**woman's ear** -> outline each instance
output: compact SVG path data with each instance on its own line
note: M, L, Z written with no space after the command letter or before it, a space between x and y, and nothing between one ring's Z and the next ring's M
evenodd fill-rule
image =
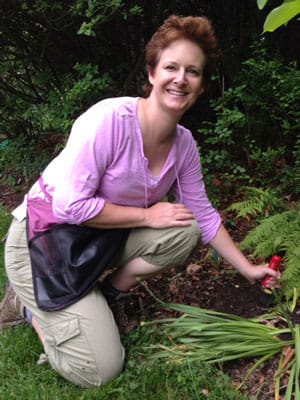
M154 74L154 70L153 69L149 67L148 70L148 79L151 85L153 85Z

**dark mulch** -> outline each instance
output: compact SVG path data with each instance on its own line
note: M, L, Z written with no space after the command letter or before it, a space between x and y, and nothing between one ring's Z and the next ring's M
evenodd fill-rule
M188 264L179 268L173 269L147 281L145 285L159 298L165 302L188 304L194 306L239 315L245 317L254 317L264 314L267 309L265 296L261 289L259 284L252 285L230 267L222 261L217 260L216 256L208 248L199 246ZM160 319L173 314L159 306L143 285L139 285L124 301L127 311L131 318L138 321ZM259 400L269 400L274 398L274 376L279 358L274 358L258 369L248 380L243 390L251 398L255 398ZM231 378L234 386L239 386L249 369L255 361L244 359L224 364L222 368ZM14 189L0 183L1 202L9 211L21 201L26 189L25 186ZM247 221L234 220L232 216L227 225L235 241L239 242L251 227Z

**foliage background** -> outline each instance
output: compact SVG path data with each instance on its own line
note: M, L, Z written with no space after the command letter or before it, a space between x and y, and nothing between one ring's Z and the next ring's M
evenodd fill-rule
M151 35L167 16L174 13L184 15L206 15L213 21L222 51L222 59L208 96L199 100L181 122L191 129L199 145L209 196L217 207L225 208L235 199L249 198L231 210L239 212L242 218L254 215L259 223L264 218L262 228L252 234L243 245L261 257L267 257L279 249L286 252L291 268L286 276L288 291L292 292L294 282L299 282L299 209L296 205L300 191L300 139L299 135L300 111L300 28L296 18L274 32L262 34L264 21L269 12L283 1L269 0L262 11L258 10L255 0L228 0L224 3L217 0L160 0L152 2L141 0L72 0L67 2L60 0L0 0L0 183L9 184L16 192L26 190L53 156L62 148L74 119L89 106L105 97L127 95L138 96L146 79L144 64L144 48ZM0 397L47 398L127 398L151 393L151 398L165 398L165 393L190 399L202 399L207 397L205 393L198 393L198 387L209 387L211 398L243 398L236 393L230 393L226 382L200 365L191 371L183 364L170 369L147 366L137 368L136 357L140 343L135 343L135 339L149 341L144 332L128 339L129 357L127 372L109 386L106 392L92 391L79 391L61 380L49 369L41 371L32 361L40 351L40 344L36 341L31 354L26 353L26 343L37 339L21 327L18 331L10 331L3 336L0 345L1 354L0 367L1 380ZM0 219L1 235L5 232L9 222L5 211ZM0 281L5 282L4 270L1 264Z
M271 193L273 197L257 217L265 217L294 206L300 195L300 125L300 24L296 17L271 33L263 32L264 20L283 2L278 0L259 1L264 10L259 10L256 0L229 0L222 2L215 0L177 0L148 2L144 0L81 0L63 1L31 0L1 1L0 26L0 182L11 185L15 191L26 191L47 164L62 148L75 118L92 104L106 97L127 95L134 96L142 95L142 87L147 79L144 63L144 47L155 30L170 14L189 15L205 15L212 20L222 51L222 59L213 80L210 93L199 100L183 118L182 123L191 130L198 144L208 193L215 206L222 209L247 195L246 187L253 186ZM276 197L281 201L281 209L269 206L276 203ZM254 210L259 208L259 197L255 197ZM266 252L263 257L271 255Z
M227 172L226 180L233 178L249 182L255 168L258 181L266 173L273 181L272 164L277 168L286 170L287 175L281 178L289 191L294 187L293 170L299 151L299 142L296 137L299 132L299 54L300 40L299 23L293 19L287 26L271 34L262 34L263 20L273 6L281 3L275 0L266 5L263 11L259 11L255 1L239 1L229 0L225 2L200 0L179 1L175 0L150 2L143 0L113 0L105 1L93 0L53 1L39 0L2 2L0 20L0 155L2 179L8 179L15 185L22 180L32 181L55 153L60 149L75 118L89 106L105 97L128 95L136 96L141 94L141 88L146 79L144 64L144 48L151 35L167 16L173 13L184 15L206 15L213 21L223 54L221 63L209 96L200 100L181 122L192 130L200 146L204 165L208 173L207 182L212 195L218 190L215 179L219 172Z

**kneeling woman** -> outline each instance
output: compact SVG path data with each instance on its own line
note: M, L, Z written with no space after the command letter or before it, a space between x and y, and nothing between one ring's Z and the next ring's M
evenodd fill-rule
M221 223L220 215L212 206L206 195L197 147L190 131L179 124L181 117L207 89L220 52L212 28L207 18L170 16L153 36L147 46L146 55L149 82L145 98L120 97L103 100L91 107L76 120L65 148L48 166L26 196L23 203L13 212L14 219L10 228L5 249L5 263L9 282L0 312L0 327L16 324L26 318L36 330L43 344L45 352L52 367L68 380L85 387L98 386L118 375L123 368L124 354L117 325L110 306L116 303L120 294L128 292L138 281L185 262L200 241L210 245L250 281L260 279L267 273L273 276L275 282L279 276L264 265L252 266L237 248ZM114 272L99 285L99 280L107 267L115 267ZM176 202L163 201L171 191Z

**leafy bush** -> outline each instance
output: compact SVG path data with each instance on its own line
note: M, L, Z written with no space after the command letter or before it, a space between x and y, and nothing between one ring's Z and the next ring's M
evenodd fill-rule
M15 185L20 176L24 179L32 179L37 176L45 166L63 145L63 136L68 134L71 126L78 114L98 100L111 86L111 80L107 73L100 76L97 66L76 64L74 68L74 73L65 76L63 89L54 88L49 92L47 101L40 104L33 104L29 105L20 99L18 101L20 108L15 115L16 119L10 118L12 124L5 122L5 132L12 129L12 134L6 134L7 138L0 147L0 160L6 177L9 172L10 184ZM16 123L20 123L20 129L24 129L23 133L16 135ZM51 144L51 141L55 136L58 140ZM25 121L29 121L27 125ZM30 127L29 131L26 127Z
M233 86L224 92L223 96L212 101L211 105L215 115L215 122L205 121L200 129L202 161L204 169L210 175L207 179L211 184L214 176L219 175L220 180L229 179L234 186L243 183L268 187L269 186L284 185L283 189L293 194L299 194L299 185L295 185L296 170L300 162L299 140L297 136L300 128L300 110L298 106L300 102L300 72L295 64L284 65L278 56L269 56L263 48L257 47L253 51L253 56L242 64L242 68L235 80Z
M44 132L59 132L67 135L71 126L75 118L88 107L105 96L108 92L112 85L112 81L107 72L101 75L99 74L98 66L90 64L81 64L77 63L74 67L74 72L65 76L63 88L52 90L49 94L47 102L39 105L32 105L23 115L25 119L30 119L35 127L37 134Z
M15 139L5 139L0 145L0 161L2 168L0 172L0 180L10 185L18 192L18 185L30 185L40 174L49 161L55 156L60 147L59 143L63 143L64 139L61 135L52 134L42 134L37 137L28 138L21 136Z

